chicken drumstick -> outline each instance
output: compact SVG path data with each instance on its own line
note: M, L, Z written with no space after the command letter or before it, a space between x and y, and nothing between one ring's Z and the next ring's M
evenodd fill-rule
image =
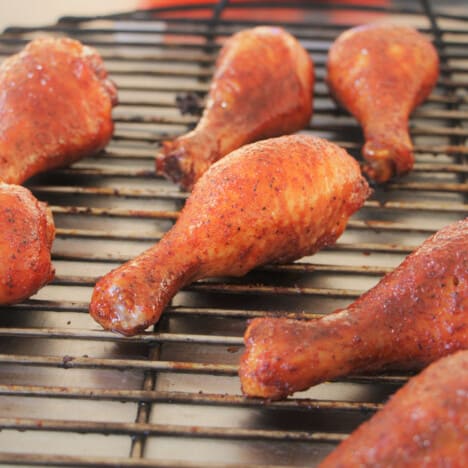
M241 360L240 373L243 391L248 395L269 398L281 398L324 381L357 372L373 371L387 367L420 367L456 350L468 347L468 218L444 228L424 242L415 252L411 254L391 273L387 275L373 288L359 298L347 308L314 321L303 321L281 318L253 319L245 334L246 350Z
M440 359L412 379L392 397L383 409L362 425L319 465L320 468L375 467L402 468L446 466L459 467L468 466L468 351L461 351Z
M226 42L219 55L205 110L195 130L172 141L164 142L162 152L157 156L156 165L158 171L179 184L188 191L210 165L222 157L245 144L262 139L292 133L306 126L312 116L312 99L314 79L314 68L309 55L294 37L281 28L264 26L242 31L234 35Z
M146 328L157 321L167 303L182 286L197 279L222 275L241 276L258 265L295 259L333 243L344 230L349 216L361 206L369 194L369 187L360 172L358 163L341 148L324 140L303 135L274 138L245 146L215 163L199 180L174 226L157 245L100 279L95 288L89 312L105 328L131 335Z
M366 25L350 29L342 33L330 48L327 67L327 81L333 96L357 118L363 128L366 142L362 151L366 164L363 170L378 183L386 182L394 175L402 175L411 170L414 162L413 148L408 131L408 118L413 109L425 100L437 81L439 61L436 50L428 40L414 29L402 26L376 25Z
M38 172L68 164L103 148L111 137L113 130L111 115L112 105L116 103L116 89L108 78L101 59L96 51L68 38L40 38L29 43L23 51L6 59L0 66L0 177L4 182L19 184Z
M35 199L29 190L20 186L0 183L0 304L10 304L26 299L54 277L54 270L51 264L51 257L50 252L55 233L55 229L51 213L44 204Z

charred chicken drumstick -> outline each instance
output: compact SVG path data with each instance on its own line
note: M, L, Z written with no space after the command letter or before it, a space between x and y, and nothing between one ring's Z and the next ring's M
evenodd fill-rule
M413 378L393 396L383 409L362 425L320 464L320 468L383 467L461 467L468 466L468 351L460 351L435 362L417 376Z
M371 178L380 183L385 182L395 175L405 174L412 169L414 161L413 149L408 130L408 118L413 109L426 99L436 82L438 75L438 58L436 50L428 40L414 29L408 27L383 25L367 25L354 28L342 33L330 48L327 67L328 71L327 81L331 91L335 98L354 115L363 127L366 142L362 151L366 164L363 169Z
M0 183L0 304L10 304L24 300L36 292L54 276L50 253L55 231L51 213L44 204L35 199L29 190L20 186Z
M41 38L31 42L19 53L5 60L0 67L0 178L5 182L19 184L38 172L72 163L82 157L98 151L106 145L112 135L113 125L111 118L111 110L116 101L116 89L108 78L101 59L96 51L73 40L65 38Z
M242 31L231 37L222 48L216 64L216 69L209 93L205 110L195 130L172 141L164 142L162 152L157 156L156 165L158 171L179 184L188 191L210 165L222 157L245 144L262 139L292 133L306 126L312 116L312 99L314 79L313 64L308 54L295 38L281 28L263 26Z
M241 360L240 373L243 391L248 395L269 398L281 398L324 381L352 373L372 371L388 367L415 368L425 365L456 350L468 347L468 218L441 230L427 240L398 267L347 308L314 321L306 321L278 318L254 319L245 332L246 350Z
M159 243L136 258L100 279L95 288L89 312L104 327L130 336L146 328L157 321L167 303L181 287L197 279L215 276L241 276L258 265L295 259L333 243L344 230L348 217L362 205L369 193L368 185L362 176L357 162L342 149L322 139L296 135L266 140L242 147L216 163L198 181L177 222Z

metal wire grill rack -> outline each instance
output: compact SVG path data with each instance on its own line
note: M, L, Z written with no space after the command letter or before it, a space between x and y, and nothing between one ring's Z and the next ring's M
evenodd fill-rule
M32 28L10 27L0 37L0 59L16 52L37 35L66 35L98 48L119 91L120 102L114 113L116 132L107 149L66 169L53 171L28 181L37 197L50 203L58 230L53 255L58 277L30 301L0 310L0 464L29 466L154 466L177 467L208 466L314 466L408 379L408 374L362 375L322 384L282 402L266 402L242 397L236 370L242 347L242 335L248 319L269 314L306 316L312 319L342 307L378 281L428 235L448 223L467 215L468 59L468 15L435 8L428 0L404 2L368 2L360 4L325 2L221 2L132 12L98 17L63 17L54 25ZM182 115L176 100L186 93L202 102L208 88L217 52L227 36L243 28L265 23L282 25L297 37L313 57L317 74L314 117L305 132L331 139L359 158L362 136L354 119L333 104L324 82L324 67L330 42L344 29L370 20L411 24L430 36L438 49L442 66L437 88L410 120L417 162L413 174L375 190L374 196L350 222L346 232L335 246L297 263L262 267L239 279L220 278L196 283L179 292L155 329L129 339L102 330L88 317L87 306L95 279L153 244L172 225L187 195L153 173L153 159L161 140L183 133L197 122L197 115Z

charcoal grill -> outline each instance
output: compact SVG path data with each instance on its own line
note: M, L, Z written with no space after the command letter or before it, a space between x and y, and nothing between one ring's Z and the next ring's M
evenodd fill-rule
M247 319L271 314L316 317L344 306L379 280L430 234L445 225L467 215L468 59L468 11L424 1L392 2L377 1L358 4L323 2L223 2L131 12L97 17L63 17L56 24L34 28L10 27L0 37L0 58L8 57L37 35L67 35L99 49L120 92L120 103L115 110L116 133L105 151L65 169L53 171L30 180L28 185L37 197L50 203L57 226L57 238L52 251L58 277L29 301L0 310L0 464L30 466L163 466L167 467L218 466L314 466L364 420L368 419L407 378L409 374L357 375L320 385L279 403L242 398L237 371ZM153 159L161 140L183 133L197 122L197 115L182 114L176 103L197 99L203 104L217 52L227 36L240 29L266 23L282 25L299 39L315 60L317 76L314 117L304 133L323 136L342 145L358 159L363 136L354 119L333 104L324 82L324 68L328 46L341 31L356 24L376 20L413 25L432 38L441 58L441 72L437 87L426 103L415 112L410 123L416 151L416 164L413 173L380 189L350 221L348 229L335 246L291 264L261 267L241 279L218 278L193 284L177 294L156 328L129 339L101 330L86 314L95 279L155 243L175 221L187 195L153 173Z

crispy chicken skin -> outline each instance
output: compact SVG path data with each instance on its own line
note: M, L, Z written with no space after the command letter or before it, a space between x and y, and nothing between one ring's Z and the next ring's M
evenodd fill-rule
M334 243L344 230L349 216L361 206L369 194L369 188L360 171L358 163L341 148L322 139L299 135L265 140L242 147L214 164L199 180L174 226L159 243L136 258L101 278L95 287L89 312L103 327L129 336L145 329L158 320L165 306L181 287L197 279L216 276L240 276L257 266L266 263L288 261L312 253L325 246Z
M456 350L468 347L468 217L441 230L427 240L392 272L384 277L376 286L364 294L347 308L314 321L304 321L281 318L254 319L248 327L244 336L246 349L241 359L240 374L243 390L246 395L278 399L324 381L352 373L379 370L386 368L418 368Z
M258 140L292 133L305 127L311 119L314 78L314 70L311 58L295 38L281 28L263 26L238 32L226 42L219 55L205 110L197 126L193 131L174 140L164 142L162 150L156 159L157 171L189 190L210 165L232 151L248 143Z
M103 148L111 137L113 130L111 115L112 105L116 103L116 89L108 77L101 59L95 50L68 38L41 38L32 41L19 53L8 58L0 66L0 177L4 182L20 184L33 175L46 170L66 165Z
M320 468L386 467L390 468L411 467L468 467L468 351L461 351L440 359L412 379L392 397L383 409L362 425L320 464Z
M55 233L55 229L51 214L46 205L36 200L29 190L20 186L0 183L0 305L9 304L22 301L36 292L54 276L54 270L51 264L51 248Z
M401 26L379 25L366 25L350 29L342 33L330 48L327 66L327 81L332 95L357 118L363 128L365 141L362 153L365 160L364 170L375 182L382 183L388 181L392 176L405 174L412 169L414 161L413 148L408 129L408 118L413 109L425 100L436 83L439 70L439 62L436 50L425 37L412 28Z

